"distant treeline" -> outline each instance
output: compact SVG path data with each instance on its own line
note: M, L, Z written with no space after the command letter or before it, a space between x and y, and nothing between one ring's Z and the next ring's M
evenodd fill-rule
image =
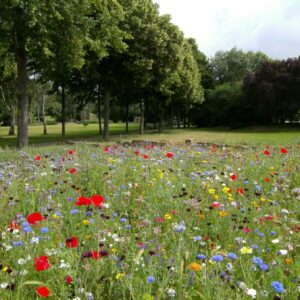
M154 127L161 131L164 125L185 127L190 125L207 126L225 125L236 126L263 123L274 123L298 120L299 102L299 59L290 59L286 61L273 61L261 52L244 52L235 48L226 52L218 51L213 58L209 59L200 51L194 39L187 39L176 25L172 24L168 15L159 15L158 6L151 0L118 0L112 1L66 0L41 1L37 0L0 0L0 119L3 124L10 124L9 134L15 134L15 125L18 126L18 146L22 147L28 145L28 123L35 121L44 123L44 134L47 134L47 123L58 121L62 122L62 139L65 135L65 123L70 120L87 122L92 111L97 117L99 124L99 132L106 140L109 135L109 120L139 121L141 135L147 122Z

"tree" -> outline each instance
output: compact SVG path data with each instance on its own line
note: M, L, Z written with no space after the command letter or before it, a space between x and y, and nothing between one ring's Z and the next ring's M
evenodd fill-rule
M228 51L218 51L215 55L211 60L210 64L212 69L213 77L216 83L220 84L228 82L242 81L244 77L250 73L255 71L260 64L265 61L270 60L267 56L261 52L257 52L255 53L250 51L245 53L240 49L235 47Z
M280 61L266 62L260 66L256 72L246 77L244 81L244 89L245 97L243 105L247 108L248 113L243 122L258 124L268 124L277 123L284 124L287 120L292 121L299 111L300 107L300 58L291 58L286 60Z

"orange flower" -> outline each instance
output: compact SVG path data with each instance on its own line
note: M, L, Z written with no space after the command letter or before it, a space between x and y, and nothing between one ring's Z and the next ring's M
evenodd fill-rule
M219 213L220 217L225 217L229 214L225 211L220 211Z
M188 266L189 268L190 269L194 271L198 271L202 269L201 265L197 263L194 262L192 263Z

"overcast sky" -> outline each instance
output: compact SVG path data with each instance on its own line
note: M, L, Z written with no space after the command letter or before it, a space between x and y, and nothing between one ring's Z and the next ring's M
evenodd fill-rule
M250 50L257 51L261 51L273 58L282 59L289 57L298 57L300 54L300 0L153 0L160 5L160 14L170 14L172 18L172 22L180 27L187 37L191 37L195 38L201 51L209 57L213 56L216 51L221 50L228 50L236 46L246 51Z

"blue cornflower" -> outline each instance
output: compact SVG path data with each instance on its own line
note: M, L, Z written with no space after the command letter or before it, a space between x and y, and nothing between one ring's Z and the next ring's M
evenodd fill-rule
M237 259L237 255L234 253L228 253L227 257L230 259L235 260Z
M120 222L125 223L127 222L127 218L124 217L120 219Z
M92 212L91 211L87 211L86 214L86 216L91 216L92 214Z
M263 264L260 265L260 269L263 271L268 271L269 268L268 265L263 263Z
M24 244L24 242L20 241L14 242L13 240L12 244L14 247L23 246Z
M32 232L32 228L29 226L25 226L24 228L23 226L23 231L26 233Z
M186 228L184 222L183 222L179 224L176 224L174 227L175 231L180 233L184 231Z
M205 260L206 258L207 257L203 254L198 254L196 258L199 260Z
M155 277L151 275L147 277L147 281L148 283L152 283L155 282Z
M46 227L42 227L41 229L41 233L45 233L44 234L49 232L49 229Z
M194 241L198 241L202 240L202 237L200 236L194 236L193 239Z
M271 285L275 292L279 293L283 293L285 290L283 285L281 285L283 284L277 281L273 281Z
M73 209L69 212L72 214L76 214L80 211L77 209Z
M253 257L252 262L258 265L259 265L263 264L263 260L259 257Z
M271 236L275 236L277 233L274 231L272 231L270 232Z
M221 255L214 255L213 257L212 255L212 260L216 262L220 262L224 260L224 257Z
M125 228L129 230L133 228L132 227L131 225L126 225Z

